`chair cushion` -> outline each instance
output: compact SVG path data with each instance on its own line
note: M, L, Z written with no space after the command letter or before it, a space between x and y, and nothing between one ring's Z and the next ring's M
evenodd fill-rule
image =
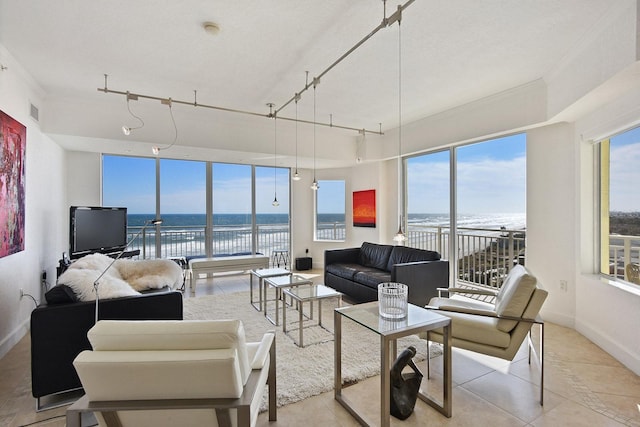
M500 316L508 316L521 317L529 302L533 293L536 288L537 281L535 277L529 274L527 270L521 265L515 265L507 276L496 298L496 313ZM514 320L503 320L498 321L498 327L501 331L508 332L512 330L518 322Z
M363 268L362 271L358 272L354 277L353 281L366 286L377 290L378 284L385 282L389 282L391 279L391 274L386 271L370 268Z
M509 333L499 330L497 326L499 321L497 318L480 316L453 312L437 312L451 318L451 333L454 339L467 341L504 348L508 347L512 338ZM437 332L442 333L442 329L438 329Z
M402 246L393 246L386 269L391 272L393 265L412 262L429 261L436 261L440 259L440 254L437 252Z
M240 320L203 320L181 321L117 321L101 320L89 330L88 337L93 349L97 351L147 351L170 350L203 350L232 348L237 350L243 384L248 378L250 371L244 328Z
M393 246L389 245L382 245L366 242L364 242L360 248L359 259L360 264L366 267L370 267L382 270L387 270L388 261L392 250Z

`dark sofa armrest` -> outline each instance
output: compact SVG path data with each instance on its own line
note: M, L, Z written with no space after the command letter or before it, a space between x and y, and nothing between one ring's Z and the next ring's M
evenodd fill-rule
M437 261L424 261L400 264L396 264L392 267L391 276L391 281L402 283L407 285L409 289L408 296L408 302L422 307L429 303L431 298L438 296L438 287L449 287L449 263L446 259Z
M76 356L82 351L91 348L87 336L88 331L95 323L95 301L62 304L40 305L31 314L31 347L32 393L34 397L39 397L81 387L80 382L72 363ZM134 296L101 300L99 304L99 319L122 320L183 320L183 308L182 293L175 291L170 292L155 292Z
M361 248L357 247L355 248L337 249L329 250L325 250L324 257L324 265L325 267L330 264L339 263L358 263L359 259L360 249Z

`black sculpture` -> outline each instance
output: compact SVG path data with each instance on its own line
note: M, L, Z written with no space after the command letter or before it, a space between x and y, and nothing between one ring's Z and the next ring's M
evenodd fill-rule
M393 364L390 373L390 391L391 398L390 405L391 415L403 421L410 416L413 411L422 379L423 375L414 363L412 359L416 355L416 350L412 345L404 350L398 357ZM414 372L402 374L402 371L407 364L412 368Z

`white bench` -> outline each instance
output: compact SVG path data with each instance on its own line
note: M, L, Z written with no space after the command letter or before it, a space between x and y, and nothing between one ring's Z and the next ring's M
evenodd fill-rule
M209 258L197 258L189 261L189 285L191 294L195 293L195 282L198 278L200 274L205 274L238 271L242 272L260 268L269 268L269 257L265 255L235 255L229 256Z

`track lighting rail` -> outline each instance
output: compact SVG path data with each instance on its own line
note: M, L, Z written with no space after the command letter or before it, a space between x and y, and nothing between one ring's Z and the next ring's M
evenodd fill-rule
M277 115L279 120L292 121L307 124L314 124L321 126L354 131L361 133L365 132L372 134L383 135L383 131L371 130L334 124L331 120L329 123L298 119L278 115L277 112L260 113L249 111L198 103L195 97L195 90L194 93L194 101L184 101L171 98L165 98L154 96L135 93L127 91L121 91L109 89L107 85L107 79L108 75L105 74L105 86L102 88L97 88L97 90L106 94L113 94L126 96L133 100L134 98L141 99L146 99L159 101L163 104L171 103L211 109L266 118L273 118Z
M381 135L383 134L382 130L370 130L363 128L358 128L333 124L332 116L329 123L316 121L315 116L313 121L282 116L278 114L292 102L300 100L302 93L306 92L309 88L317 86L325 75L373 36L382 29L392 25L396 22L400 23L403 11L416 0L409 0L405 3L397 6L397 10L387 18L386 13L386 0L383 0L383 19L379 25L342 55L310 82L308 80L303 88L287 101L278 108L274 110L272 105L268 114L198 103L197 100L197 92L194 90L194 99L192 102L141 94L134 93L127 91L120 91L109 89L107 83L108 74L104 74L104 87L96 90L109 94L114 94L126 96L128 100L135 100L140 98L159 101L164 104L179 104L212 109L216 110L268 118L278 118L283 120L328 127L355 131L363 135L367 133Z

